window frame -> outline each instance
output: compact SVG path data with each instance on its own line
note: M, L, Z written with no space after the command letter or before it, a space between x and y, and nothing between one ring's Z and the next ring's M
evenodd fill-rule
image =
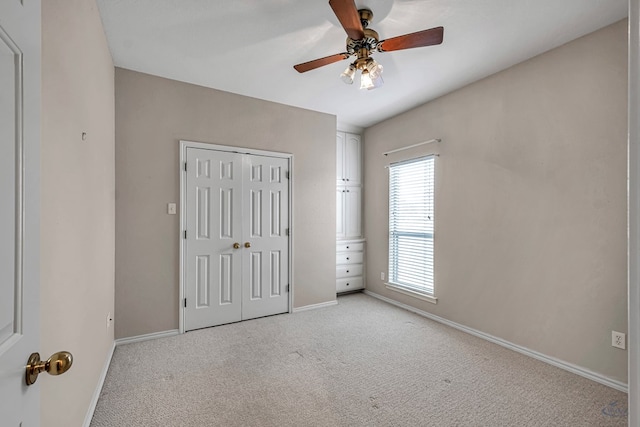
M388 201L389 205L388 216L388 271L386 287L391 290L433 303L438 303L435 294L435 220L436 160L437 154L431 154L388 164L389 174ZM423 205L419 211L421 215L430 215L429 220L421 219L417 221L419 225L424 227L423 231L398 231L397 226L393 225L392 221L397 222L394 218L393 210L397 205L393 198L399 196L395 189L403 184L395 181L394 168L405 166L412 164L429 161L433 163L424 165L422 173L428 174L421 183L415 184L418 190L422 189L424 193L423 200L418 203ZM419 279L426 279L428 284L424 286L419 286L397 281L398 268L398 234L413 238L417 245L427 246L426 251L431 250L430 265L422 266L423 275L415 276ZM412 252L416 248L409 248L408 255Z

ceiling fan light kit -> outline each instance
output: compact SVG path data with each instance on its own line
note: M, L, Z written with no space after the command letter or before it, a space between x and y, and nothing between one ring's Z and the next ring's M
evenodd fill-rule
M347 35L345 52L295 65L294 69L300 73L312 70L356 55L356 60L347 67L340 77L345 84L352 84L357 69L361 71L361 89L373 89L379 87L383 84L382 75L383 67L371 57L371 52L385 52L441 44L443 40L443 27L437 27L380 41L378 33L374 30L367 27L373 18L373 12L368 9L357 9L354 0L330 0L329 4L343 27Z

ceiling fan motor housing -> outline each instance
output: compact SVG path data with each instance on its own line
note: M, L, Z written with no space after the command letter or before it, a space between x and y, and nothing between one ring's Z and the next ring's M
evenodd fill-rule
M346 50L350 55L357 54L359 59L361 58L369 56L369 51L376 50L379 39L379 34L374 30L367 27L373 19L373 12L369 9L359 9L358 12L363 29L364 37L361 39L357 40L347 37L346 42ZM367 50L366 55L363 49Z
M368 28L364 28L364 37L359 40L355 40L347 36L346 43L346 49L347 53L352 54L359 53L362 49L366 49L368 51L375 51L377 48L379 40L379 35L375 30Z

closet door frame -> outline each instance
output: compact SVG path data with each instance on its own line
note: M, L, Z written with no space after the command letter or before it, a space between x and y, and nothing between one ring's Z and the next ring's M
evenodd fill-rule
M185 140L180 140L179 168L180 186L179 232L178 237L180 243L179 258L179 333L185 333L185 318L184 299L186 295L186 275L185 242L184 234L187 226L186 207L186 179L185 166L187 159L187 149L192 148L207 149L207 150L283 158L288 160L289 180L288 178L289 202L288 208L289 222L288 249L289 260L288 264L289 284L289 313L292 313L295 284L293 278L294 249L293 244L294 229L293 206L294 201L293 192L293 154L287 153L252 149L243 147L229 146Z

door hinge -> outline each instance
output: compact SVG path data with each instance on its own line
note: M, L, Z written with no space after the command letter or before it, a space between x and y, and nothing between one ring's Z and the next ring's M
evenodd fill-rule
M287 284L285 290L286 288L286 292L289 292L290 290L290 286L291 285Z
M286 236L289 236L290 234L289 228L286 228L285 231Z
M187 239L187 230L184 230L184 239Z
M184 165L184 170L186 173L187 169L187 163L185 160Z
M184 298L184 306L186 309L187 305L187 298Z
M286 172L285 176L286 174L286 179L290 179L290 173L291 172L287 171Z

